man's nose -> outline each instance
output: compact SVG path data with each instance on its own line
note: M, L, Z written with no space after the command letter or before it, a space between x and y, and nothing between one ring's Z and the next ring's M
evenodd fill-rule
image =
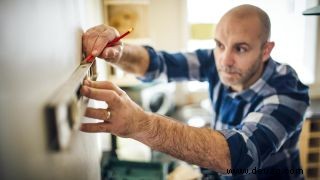
M221 60L221 64L224 66L230 66L234 65L235 62L234 59L232 52L228 50L226 50L222 53Z

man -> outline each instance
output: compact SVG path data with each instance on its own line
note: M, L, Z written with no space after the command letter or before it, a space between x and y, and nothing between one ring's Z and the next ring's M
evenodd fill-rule
M161 74L166 74L169 80L194 79L209 81L210 97L212 101L214 114L212 125L212 129L191 127L173 120L168 117L146 112L131 100L121 89L110 82L99 82L85 81L80 93L90 98L108 102L108 109L99 109L87 108L86 116L103 120L103 122L82 124L81 130L85 132L109 132L118 136L132 138L149 146L153 149L166 153L185 161L215 171L228 178L247 179L268 179L273 177L287 179L298 179L303 178L299 161L299 152L297 148L297 144L305 111L309 103L308 88L300 82L295 72L290 66L277 63L269 56L275 44L269 41L270 33L270 21L268 15L260 8L250 5L242 5L232 9L223 16L217 26L215 36L216 48L212 50L198 50L193 53L178 53L156 52L153 48L125 44L123 48L121 44L108 48L104 48L105 44L119 35L116 29L102 25L95 27L87 31L83 37L83 45L85 52L101 58L120 67L126 71L138 75L142 79L147 81L155 79Z

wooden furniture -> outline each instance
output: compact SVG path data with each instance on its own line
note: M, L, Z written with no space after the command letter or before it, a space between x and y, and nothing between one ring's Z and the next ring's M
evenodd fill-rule
M314 116L307 117L304 122L301 135L299 144L300 148L300 158L305 178L309 180L316 180L320 179L320 115L316 116L312 115Z

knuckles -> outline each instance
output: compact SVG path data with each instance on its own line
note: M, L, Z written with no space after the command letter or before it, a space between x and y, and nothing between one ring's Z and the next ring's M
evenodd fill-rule
M112 91L110 93L110 99L109 99L113 104L118 105L119 105L120 101L120 97L116 92Z
M98 130L99 132L103 132L107 130L106 129L104 125L102 124L98 124Z

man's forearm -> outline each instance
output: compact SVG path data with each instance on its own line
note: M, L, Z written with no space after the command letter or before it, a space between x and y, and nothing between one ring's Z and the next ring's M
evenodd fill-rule
M184 161L217 171L218 172L225 173L227 169L231 168L229 148L224 136L218 132L207 128L198 128L189 126L175 121L167 117L154 114L148 114L148 120L142 132L133 138L149 146L153 149L166 153Z
M144 47L135 45L129 45L125 44L123 49L123 53L120 59L116 65L123 69L124 71L132 73L139 76L143 76L147 70L147 69L149 65L149 56L147 51Z

